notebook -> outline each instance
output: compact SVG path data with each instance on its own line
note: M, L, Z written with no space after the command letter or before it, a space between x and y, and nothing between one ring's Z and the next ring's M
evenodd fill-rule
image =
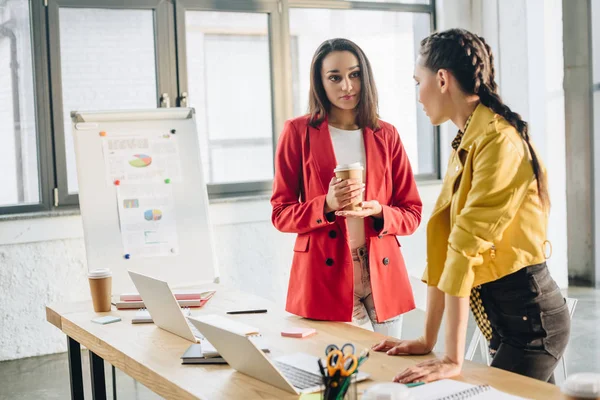
M413 397L420 400L460 400L464 399L475 400L510 400L525 399L520 397L515 396L502 392L487 385L480 385L478 386L453 380L446 379L411 388L410 391Z
M202 354L204 358L220 357L220 353L208 340L204 339L200 342L202 346ZM246 335L255 345L265 353L270 353L269 347L267 343L264 339L262 335L258 334L252 334L250 335Z
M219 356L215 357L204 357L202 350L203 345L199 343L197 344L192 344L181 357L182 361L182 364L228 364L223 358Z
M219 353L213 345L204 338L200 343L193 344L189 346L185 353L181 356L182 364L227 364L227 362L221 357ZM253 343L265 353L269 353L270 351L266 342L261 335L252 335L250 337Z
M131 322L132 324L149 323L153 323L152 317L150 315L147 309L145 308L141 308L141 309L137 311Z
M145 307L144 302L140 300L141 301L117 301L111 303L118 309L137 309ZM179 307L201 307L209 300L199 299L190 299L186 300L178 300Z
M195 299L208 300L214 295L216 291L206 291L202 292L198 290L174 290L173 293L177 300L197 300ZM120 295L120 301L124 302L127 301L142 301L141 295L138 293L124 293Z

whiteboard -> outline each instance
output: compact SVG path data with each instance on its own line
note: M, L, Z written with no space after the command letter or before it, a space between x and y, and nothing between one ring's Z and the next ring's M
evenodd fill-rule
M173 286L189 285L209 281L218 281L218 273L208 209L208 198L200 156L194 110L190 108L160 109L128 111L71 112L76 157L77 173L79 188L79 201L83 225L88 269L109 268L113 271L113 294L136 291L126 271L131 270L166 281ZM129 137L133 136L148 137L169 133L175 128L182 181L171 183L173 199L178 247L176 253L165 256L126 258L121 233L117 197L117 186L108 184L109 180L106 168L102 141L106 138Z

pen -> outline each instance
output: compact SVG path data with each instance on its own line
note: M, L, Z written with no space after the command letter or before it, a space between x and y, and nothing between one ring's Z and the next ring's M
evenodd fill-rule
M408 383L404 385L410 388L426 384L423 382L411 382L413 383Z
M232 311L228 311L227 314L252 314L263 313L267 313L267 309L256 309L254 310L242 310Z

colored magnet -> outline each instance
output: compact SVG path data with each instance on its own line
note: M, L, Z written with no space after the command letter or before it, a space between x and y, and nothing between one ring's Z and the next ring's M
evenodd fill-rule
M175 134L176 132L176 130L175 129L171 129L170 133L171 131L171 134Z
M105 137L106 136L106 132L104 131L102 131L98 134L102 137Z
M130 259L131 258L130 254L125 254L124 257L126 259Z
M114 185L119 186L120 184L120 180L115 180L114 183Z
M163 181L167 184L171 183L171 180L168 178Z

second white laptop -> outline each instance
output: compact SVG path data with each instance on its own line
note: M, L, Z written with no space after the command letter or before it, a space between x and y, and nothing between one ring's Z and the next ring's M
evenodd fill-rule
M224 329L208 319L200 317L189 317L190 322L210 341L220 354L231 367L240 372L294 394L317 392L324 389L316 357L305 353L296 353L272 359L266 356L249 337ZM356 378L357 382L367 379L369 375L360 371Z

